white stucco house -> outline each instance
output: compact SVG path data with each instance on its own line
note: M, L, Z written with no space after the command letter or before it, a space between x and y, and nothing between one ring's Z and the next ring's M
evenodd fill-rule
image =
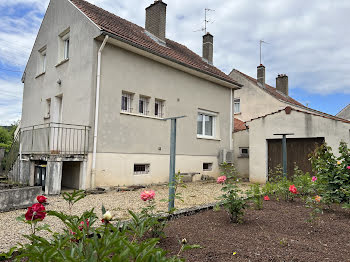
M341 110L338 114L335 115L338 117L343 118L349 120L350 120L350 104L349 104Z
M213 176L219 176L219 156L232 150L233 106L234 91L243 86L213 65L213 36L208 33L203 36L203 55L199 56L181 44L166 38L166 4L160 0L152 2L146 9L145 28L139 26L83 0L51 0L36 39L22 79L24 84L22 118L20 140L20 158L18 171L13 177L31 185L42 184L47 194L58 194L62 187L85 189L106 186L130 185L168 182L169 168L170 124L165 118L183 115L187 117L178 121L176 170Z
M288 75L280 75L276 76L276 88L265 83L265 67L261 64L257 69L257 78L253 78L235 69L229 74L233 79L242 83L243 87L235 92L234 111L235 124L233 140L235 155L234 162L241 176L248 178L252 182L265 183L269 178L269 171L282 162L281 134L292 134L287 136L288 175L293 175L294 162L304 171L311 171L311 165L308 159L308 154L319 144L325 142L337 151L340 141L350 143L350 121L343 118L331 115L306 107L289 96Z

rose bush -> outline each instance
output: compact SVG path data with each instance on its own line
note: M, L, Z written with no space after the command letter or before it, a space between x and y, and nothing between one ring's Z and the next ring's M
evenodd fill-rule
M42 204L38 203L35 204L34 204L30 207L28 207L28 209L25 215L25 219L28 221L42 220L44 219L46 215L45 208Z
M37 201L42 204L45 203L46 203L47 198L45 196L41 195L42 196L37 196Z

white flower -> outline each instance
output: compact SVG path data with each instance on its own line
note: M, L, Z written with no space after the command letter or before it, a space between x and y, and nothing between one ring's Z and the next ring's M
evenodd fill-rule
M103 215L103 219L107 221L110 221L112 218L112 213L111 215L110 211L108 211L104 214Z

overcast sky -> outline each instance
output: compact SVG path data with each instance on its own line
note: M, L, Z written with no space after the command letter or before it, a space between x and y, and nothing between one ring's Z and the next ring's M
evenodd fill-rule
M275 78L279 72L289 75L290 95L302 103L319 110L335 115L350 102L350 36L349 32L350 16L350 0L285 0L281 1L271 0L191 0L168 0L167 27L167 37L185 45L197 53L201 55L202 34L200 30L203 26L205 8L214 9L209 14L208 31L214 35L214 64L227 74L234 68L255 77L256 68L259 63L259 40L262 39L269 43L263 46L263 63L266 67L267 82L275 87ZM49 0L0 0L0 125L9 124L20 119L23 87L20 80ZM144 26L145 7L152 3L152 0L90 0L90 2L139 25Z

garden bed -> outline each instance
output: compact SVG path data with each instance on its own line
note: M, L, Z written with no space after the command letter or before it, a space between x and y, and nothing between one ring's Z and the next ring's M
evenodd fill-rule
M203 248L187 251L182 254L186 261L308 261L350 261L350 213L338 207L333 211L326 211L313 222L308 222L310 210L304 207L304 203L298 201L292 202L265 201L263 210L247 210L243 224L230 224L229 216L224 210L218 211L207 211L170 221L165 231L167 237L161 241L160 246L169 251L171 255L176 255L179 249L179 240L186 238L189 244L199 244Z

